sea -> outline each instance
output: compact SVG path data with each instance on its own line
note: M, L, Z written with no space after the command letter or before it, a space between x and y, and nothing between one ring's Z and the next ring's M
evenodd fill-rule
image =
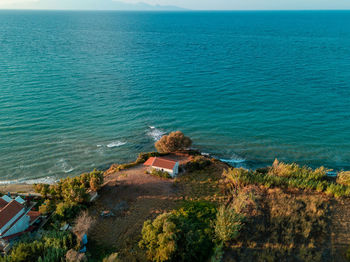
M233 166L252 168L270 165L274 159L317 167L322 165L335 170L350 170L350 11L318 11L164 12L58 11L22 11L2 10L0 14L0 183L51 181L93 170L106 168L113 163L124 163L134 160L139 152L155 150L154 143L163 135L172 131L180 130L193 139L193 147L229 163Z

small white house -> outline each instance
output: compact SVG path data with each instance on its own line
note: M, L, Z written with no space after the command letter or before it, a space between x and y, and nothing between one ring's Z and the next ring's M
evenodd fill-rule
M39 212L32 211L24 205L25 201L20 197L13 199L5 195L0 200L0 240L8 240L28 230L29 227L39 218L40 214Z
M175 161L160 157L150 157L144 164L145 166L149 166L150 168L163 171L168 173L171 177L175 177L178 173L179 166L179 162Z

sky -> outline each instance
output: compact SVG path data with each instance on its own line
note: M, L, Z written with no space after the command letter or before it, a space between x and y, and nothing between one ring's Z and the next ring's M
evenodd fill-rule
M0 8L5 9L133 9L131 10L148 9L150 10L155 9L172 9L174 6L187 9L198 10L284 10L335 9L350 9L350 0L117 0L119 1L111 0L0 0ZM139 2L146 3L141 5Z

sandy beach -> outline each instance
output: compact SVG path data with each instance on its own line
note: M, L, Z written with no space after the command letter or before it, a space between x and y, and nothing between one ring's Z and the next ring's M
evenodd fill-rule
M6 184L4 185L0 185L0 192L4 194L9 193L7 192L14 193L35 193L33 187L33 185L27 184Z

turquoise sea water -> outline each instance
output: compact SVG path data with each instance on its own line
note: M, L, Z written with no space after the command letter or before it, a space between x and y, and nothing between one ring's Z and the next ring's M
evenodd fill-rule
M106 167L110 164L133 160L139 151L152 151L154 140L164 132L181 130L193 139L195 147L236 164L253 167L269 164L276 158L315 166L322 165L338 169L350 169L350 12L168 12L162 13L110 12L0 11L0 180L30 179L74 175L93 169Z

